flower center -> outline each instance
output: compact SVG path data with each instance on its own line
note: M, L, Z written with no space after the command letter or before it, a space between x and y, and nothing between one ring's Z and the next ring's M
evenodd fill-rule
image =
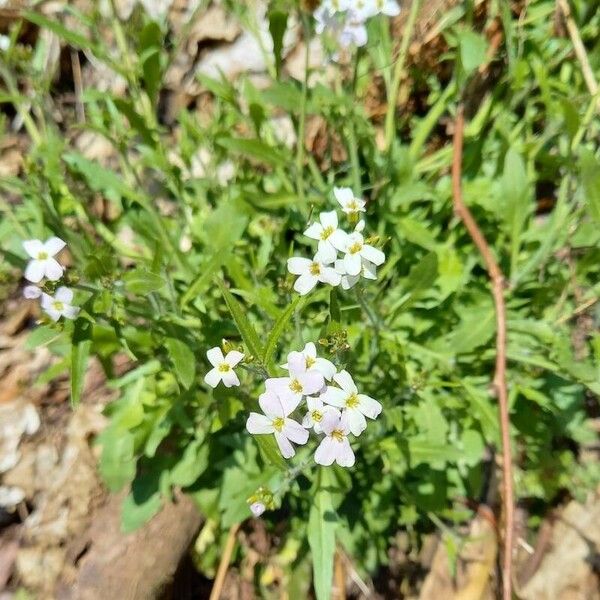
M275 429L279 432L281 432L285 422L283 417L276 417L278 418L273 419L272 424Z
M309 369L316 363L316 359L310 356L307 356L305 360L307 370L308 369Z
M352 393L346 400L346 407L349 408L355 408L359 405L359 401L358 397L356 393Z
M225 363L221 363L220 365L219 363L218 370L221 372L228 372L231 368L231 366L229 364Z
M353 243L349 248L349 252L350 254L354 254L359 253L362 249L362 243L357 241L358 242Z
M342 442L343 441L345 436L342 430L336 429L334 429L331 434L331 437L338 441L338 442Z
M347 207L348 209L356 211L359 208L356 199L352 199L349 203L348 201Z
M313 410L315 411L312 411L311 416L314 422L319 422L322 420L322 416L323 416L321 412L317 410Z
M327 240L335 230L335 228L331 225L324 228L320 236L321 240Z
M302 384L296 379L294 379L289 383L289 388L295 393L301 393L303 390Z
M48 253L45 251L40 251L38 254L37 259L40 260L44 260L48 259Z
M54 309L58 311L62 311L64 309L64 305L63 302L59 301L54 301L53 304Z
M319 264L320 263L313 262L310 267L309 270L312 275L319 275L321 272L321 268Z

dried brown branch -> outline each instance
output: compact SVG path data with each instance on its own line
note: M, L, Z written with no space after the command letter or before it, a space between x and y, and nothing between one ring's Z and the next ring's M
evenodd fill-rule
M213 587L210 594L209 600L218 600L221 596L225 579L235 544L237 532L239 528L239 524L234 524L229 530L223 554L220 561Z
M512 559L514 527L514 513L512 459L510 440L510 426L508 408L508 398L506 378L506 311L504 297L504 276L496 261L486 240L467 206L463 203L461 186L464 125L464 117L462 105L458 107L455 123L453 149L452 180L453 197L455 214L460 217L483 259L490 279L496 314L496 362L493 383L498 399L502 446L503 505L504 544L502 576L503 580L503 600L510 600L512 588Z

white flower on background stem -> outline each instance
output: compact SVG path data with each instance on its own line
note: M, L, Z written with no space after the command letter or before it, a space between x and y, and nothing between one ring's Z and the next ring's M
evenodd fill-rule
M400 12L400 8L396 0L350 0L348 4L349 11L353 14L353 18L361 22L365 22L366 20L379 14L383 14L387 16L397 16Z
M338 228L338 219L335 211L320 213L319 222L312 223L303 234L312 239L318 240L318 249L317 256L319 260L326 264L332 263L336 259L338 250L341 251L344 247L347 234L342 230Z
M347 275L355 276L361 273L363 259L368 261L377 266L381 265L385 260L385 254L380 250L368 244L365 244L364 237L360 232L355 231L348 235L346 240L345 255L343 259L343 265Z
M325 414L330 411L338 411L331 406L324 404L320 397L307 397L307 406L308 410L303 419L302 426L308 429L313 428L316 433L322 433L322 421Z
M337 410L326 411L321 422L321 428L325 436L320 443L315 453L315 462L320 465L329 466L335 461L338 465L345 467L350 467L354 465L355 461L355 457L347 437L350 430L346 414L342 414Z
M294 285L294 290L301 295L306 295L315 287L318 282L325 283L335 286L340 285L341 277L332 267L327 265L319 259L321 257L315 256L313 260L300 257L293 257L287 260L287 265L289 272L299 276Z
M41 306L44 310L53 321L58 321L61 316L70 319L75 319L78 314L80 309L72 305L73 295L73 291L67 287L61 286L56 291L54 297L42 292Z
M23 241L23 247L31 259L28 264L25 271L24 276L27 280L34 283L38 283L45 277L52 281L56 281L62 277L64 268L53 258L65 247L66 243L58 237L51 237L45 242L36 239Z
M365 207L366 203L363 199L356 198L351 188L340 188L334 187L333 191L336 199L341 206L344 213L349 214L355 214L359 212L365 212Z
M347 275L343 260L336 260L334 269L341 275L341 283L342 289L347 290L352 288L359 280L361 276L366 279L373 280L377 280L376 266L370 262L361 257L361 270L359 274L355 275Z
M266 508L266 506L261 502L254 502L249 507L254 517L258 518L259 517L265 512Z
M320 372L326 380L331 380L337 369L331 361L317 356L316 345L312 342L308 342L301 352L304 358L307 370L314 369ZM289 365L286 363L280 366L287 370Z
M289 373L289 377L268 378L265 382L266 390L277 394L286 407L291 413L298 405L304 396L308 396L316 393L322 390L325 384L323 374L316 369L307 367L307 362L304 355L299 352L292 352L288 354L287 366Z
M233 370L236 365L244 358L244 354L238 351L232 350L224 357L222 351L219 347L215 347L208 350L206 354L209 361L213 368L204 376L204 381L214 389L221 380L226 387L239 386L240 382L237 375Z
M282 401L277 394L268 390L259 397L259 404L264 414L254 412L250 413L246 423L247 430L253 435L262 434L274 434L277 443L284 458L290 458L296 454L291 442L301 445L306 443L310 433L298 423L288 416L294 409Z
M347 48L351 46L361 47L366 45L368 40L367 30L363 22L356 18L352 12L348 12L346 15L346 20L338 37L338 42L343 48Z
M27 299L36 299L42 296L43 291L39 287L32 285L27 285L23 290L23 296Z
M360 394L351 376L347 371L343 370L335 375L333 379L341 387L339 388L328 386L326 392L321 395L323 402L344 410L350 430L353 435L357 436L365 430L367 426L365 416L374 419L382 412L382 405L376 400L364 394Z
M382 14L391 17L398 16L401 11L400 7L396 0L374 0L374 4L376 9L377 14Z

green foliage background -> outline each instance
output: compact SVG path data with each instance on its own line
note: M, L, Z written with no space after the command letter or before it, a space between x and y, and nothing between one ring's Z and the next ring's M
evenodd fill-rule
M589 96L569 39L555 34L553 0L532 0L520 18L501 0L490 2L483 20L468 1L448 11L440 25L449 50L437 58L440 70L409 64L409 91L423 107L398 114L390 150L377 146L379 124L368 117L363 102L375 74L389 92L396 67L386 19L369 22L370 42L332 87L321 83L309 88L281 73L281 33L299 9L294 4L276 3L269 14L276 53L270 57L271 85L260 91L243 75L237 82L200 78L215 100L209 120L183 109L169 127L157 118L162 80L179 42L138 10L127 24L98 13L70 15L82 24L78 31L33 12L24 18L57 34L66 44L90 52L126 79L127 93L119 97L90 87L83 92L86 123L54 123L55 84L37 60L44 48L17 46L18 23L0 71L6 85L0 99L21 114L31 140L24 177L2 180L0 237L5 274L25 267L22 239L56 234L67 241L74 261L67 275L83 312L75 323L44 324L31 331L29 346L47 345L60 359L45 379L70 370L73 402L78 403L89 356L98 356L120 398L106 409L111 423L97 441L102 447L100 470L110 490L131 487L123 506L123 527L128 532L152 517L176 487L192 495L218 535L249 516L247 500L261 485L283 492L276 509L263 517L280 534L292 590L306 586L305 563L315 556L315 589L327 598L334 544L341 544L363 572L386 564L393 534L407 528L415 542L441 518L450 529L470 518L469 502L486 500L499 442L497 409L489 387L494 367L494 311L484 266L462 225L453 214L449 173L451 118L461 97L471 111L465 138L464 196L507 276L509 386L517 499L531 507L532 523L564 491L582 495L600 479L598 463L579 460L581 448L598 439L587 423L600 391L600 337L597 330L600 251L600 183L598 98ZM352 372L363 391L383 402L384 412L354 444L358 460L354 469L317 469L304 449L287 465L266 442L251 438L243 428L248 412L256 408L264 370L274 374L289 350L322 339L321 352ZM388 256L376 283L348 292L321 287L301 301L293 294L285 265L288 255L312 251L302 233L311 215L334 208L332 186L349 185L369 199L366 221ZM320 114L345 147L349 160L323 170L301 144L292 149L280 142L272 117L287 113L301 136L308 116ZM243 373L241 388L210 390L201 380L209 367L204 353L225 338L254 356L254 373ZM596 74L600 72L598 2L577 0L572 6ZM71 141L82 128L111 142L115 158L104 166L85 157ZM490 46L482 32L494 20L504 35L480 90L469 87ZM216 543L196 559L210 575L220 552ZM206 150L205 176L191 176L192 160L200 148ZM117 377L112 359L124 352L135 368ZM233 180L223 184L217 174L225 161L233 161ZM235 2L230 9L249 27L253 16ZM577 310L583 304L593 324L582 332ZM109 30L116 48L108 47L99 32ZM102 215L93 208L100 197L109 205ZM535 202L544 199L551 208L539 214Z

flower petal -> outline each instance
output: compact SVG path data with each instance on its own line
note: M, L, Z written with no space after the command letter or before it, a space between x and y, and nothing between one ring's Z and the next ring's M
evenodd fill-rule
M222 380L225 386L229 388L230 387L239 386L240 382L238 377L236 373L231 369L228 371L224 372L222 376Z
M61 316L61 312L51 307L44 309L48 316L55 322L59 320Z
M326 392L320 396L320 397L324 403L341 408L344 408L346 404L346 400L349 394L345 391L337 387L327 386Z
M323 226L319 223L313 223L304 231L304 235L312 239L319 240L321 239L321 235L323 232Z
M348 425L350 431L354 436L358 436L366 429L367 425L366 419L362 413L357 409L346 409L345 413L346 421Z
M374 399L368 396L363 394L359 394L358 397L360 403L358 408L364 415L372 419L377 418L382 411L382 407L381 403Z
M339 285L341 281L341 275L332 268L330 267L323 267L320 274L319 279L321 282L326 283L330 285L335 286Z
M332 464L336 458L337 454L337 444L339 443L327 435L321 442L316 451L314 457L316 463L324 466L328 466Z
M224 362L228 364L232 367L234 367L244 358L244 354L235 350L231 350L233 351L228 352L227 356L224 358Z
M57 254L66 246L66 242L61 239L57 237L50 237L44 244L44 251L51 257Z
M27 299L35 299L39 298L42 294L42 290L38 287L33 285L27 285L23 290L23 296Z
M204 378L204 382L213 388L216 388L218 384L221 380L221 372L217 368L213 368L206 374Z
M316 347L314 343L313 342L309 342L307 343L306 343L304 348L302 351L303 354L308 357L315 358L316 356Z
M300 276L296 281L293 286L295 291L302 295L306 295L314 288L317 283L318 278L311 274L307 273Z
M246 428L250 434L267 434L272 433L275 431L270 418L255 412L251 412L247 420L246 424Z
M338 220L336 211L321 212L319 218L323 228L331 227L335 230L338 226Z
M209 349L206 354L210 364L216 367L225 361L220 347L214 347Z
M285 416L282 402L277 394L267 389L268 390L259 396L259 404L263 412L270 418L283 417Z
M315 358L315 366L314 368L320 372L326 380L330 381L335 374L337 370L334 364L330 361L320 357Z
M293 257L288 259L287 264L288 271L293 274L300 275L307 272L310 266L311 262L308 258L300 257Z
M355 463L355 456L353 451L347 438L345 438L342 442L338 442L336 457L337 464L343 467L352 467Z
M40 252L44 252L44 245L41 241L36 239L30 240L24 240L22 244L25 251L31 258L37 258Z
M312 418L311 412L307 412L304 416L302 422L302 427L309 429L314 426L314 422Z
M43 292L41 296L41 305L43 309L47 309L51 308L54 300L51 296Z
M349 394L357 393L357 388L350 374L346 370L342 370L333 377L334 381L345 391Z
M323 402L321 398L322 397L317 397L309 396L306 398L307 406L308 410L312 412L312 411L319 410L319 411L323 409Z
M341 416L339 411L337 409L334 409L324 412L323 417L321 423L321 428L325 434L330 435L333 430L339 425Z
M55 299L61 302L68 304L72 303L73 297L73 292L71 289L64 286L60 286L56 291L55 295Z
M327 241L336 249L340 251L344 251L347 241L347 234L342 230L337 229L330 235Z
M354 194L351 188L340 188L334 187L333 192L336 199L342 207L345 207L348 202L351 202L354 197Z
M64 269L54 258L49 258L44 261L45 265L45 275L49 280L53 281L57 281L62 277Z
M301 382L303 389L303 395L310 395L320 391L324 384L324 378L322 374L318 371L316 369L312 369L298 376L298 380Z
M288 370L292 376L296 376L302 374L306 372L306 359L305 355L301 352L293 351L288 354L287 360Z
M309 433L307 430L298 423L292 419L286 418L282 431L285 436L292 441L297 444L303 445L308 441Z
M69 319L75 319L78 315L80 311L80 309L81 308L70 305L66 305L63 310L63 316Z
M320 240L318 246L318 250L315 256L315 261L320 262L324 264L331 264L336 260L337 256L337 251L328 240Z
M385 254L380 250L372 246L365 244L362 248L360 253L362 257L369 261L378 266L385 262Z
M357 253L354 254L346 253L343 259L344 263L344 267L347 274L355 276L360 274L361 268L361 256Z
M275 438L280 450L283 457L286 458L290 458L295 455L295 451L292 445L288 439L282 433L275 431Z
M363 259L362 264L362 276L367 279L375 280L377 279L376 266L369 261Z
M24 278L33 283L39 283L43 279L45 271L45 261L42 261L34 259L29 262L24 273Z
M350 289L356 285L360 278L357 274L356 276L343 275L341 281L342 289L346 290Z

